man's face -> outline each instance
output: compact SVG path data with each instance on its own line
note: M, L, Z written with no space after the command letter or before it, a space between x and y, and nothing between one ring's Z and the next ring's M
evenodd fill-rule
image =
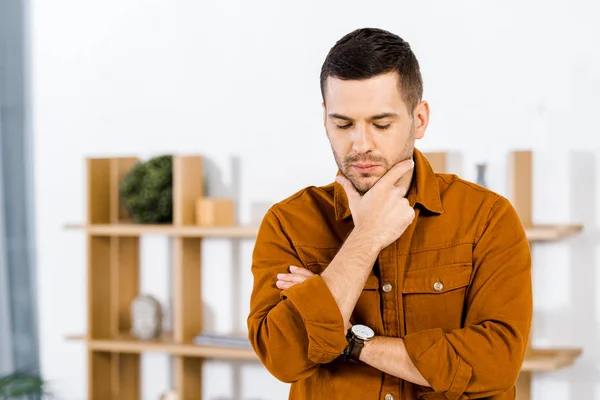
M340 172L353 183L357 190L364 195L393 165L413 157L414 141L423 137L428 122L429 110L426 102L419 103L413 113L409 112L399 90L397 72L379 75L365 80L343 80L331 77L327 79L324 107L324 125Z

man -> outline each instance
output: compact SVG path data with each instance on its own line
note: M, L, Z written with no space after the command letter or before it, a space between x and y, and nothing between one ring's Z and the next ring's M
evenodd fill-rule
M415 140L424 136L429 120L429 104L422 100L422 82L417 59L406 42L394 34L379 29L359 29L344 36L330 51L320 72L325 128L339 169L335 183L322 187L308 187L274 206L267 213L261 225L253 255L254 286L248 323L250 341L263 364L276 378L291 383L290 399L455 399L484 398L501 400L515 398L515 384L527 347L532 316L531 261L527 237L516 213L506 198L449 174L435 174L424 156L414 148Z

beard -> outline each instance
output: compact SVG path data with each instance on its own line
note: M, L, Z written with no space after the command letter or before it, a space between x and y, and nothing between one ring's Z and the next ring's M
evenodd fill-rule
M345 157L340 156L332 147L333 152L336 163L341 174L349 180L360 194L363 195L374 186L376 182L396 164L412 158L414 151L414 143L415 127L413 123L407 140L402 149L396 156L389 160L382 156L369 152L361 154L351 154ZM370 163L382 166L385 172L383 174L377 173L357 173L352 171L352 165L360 162L366 164Z

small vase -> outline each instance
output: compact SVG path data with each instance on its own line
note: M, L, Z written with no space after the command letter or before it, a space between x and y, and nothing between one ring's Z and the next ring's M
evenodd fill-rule
M487 187L486 176L485 178L486 168L486 164L481 163L483 164L478 164L476 165L477 169L477 176L476 183L481 186L486 187Z

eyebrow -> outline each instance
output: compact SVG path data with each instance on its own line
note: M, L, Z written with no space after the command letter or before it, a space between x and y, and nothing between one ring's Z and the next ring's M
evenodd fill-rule
M387 118L392 117L396 117L399 115L395 113L382 113L373 116L368 119L373 120L378 120ZM330 117L347 121L353 121L353 119L349 117L340 114L334 113L332 113L327 115Z

